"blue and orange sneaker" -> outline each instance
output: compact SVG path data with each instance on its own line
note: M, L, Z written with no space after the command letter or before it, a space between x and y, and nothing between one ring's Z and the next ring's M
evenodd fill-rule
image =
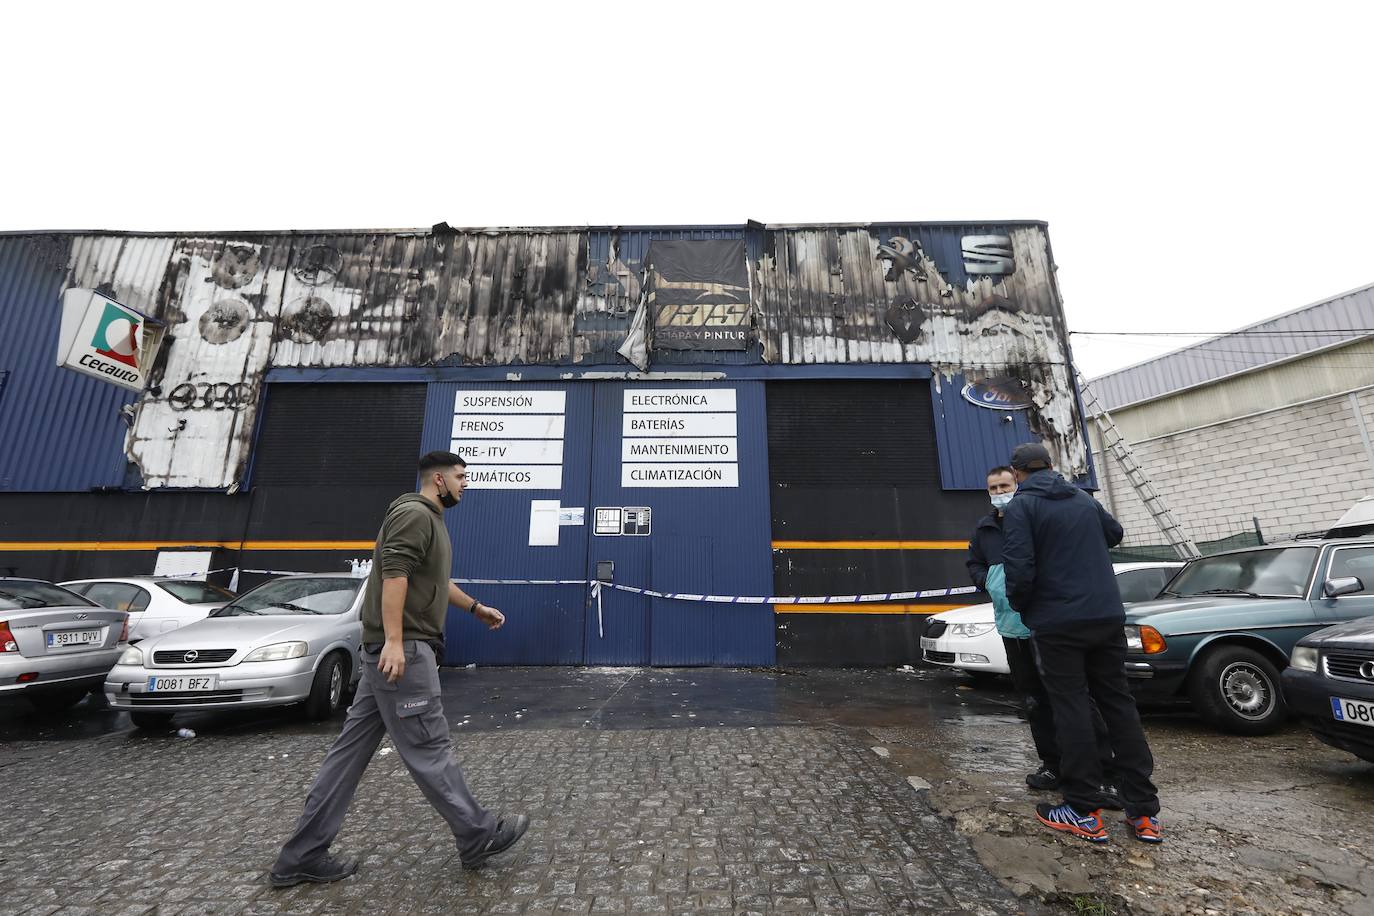
M1109 841L1107 829L1101 815L1100 809L1082 815L1066 802L1056 806L1049 803L1041 803L1036 806L1036 814L1041 823L1052 829L1066 832L1085 840L1096 843L1105 843Z
M1138 841L1155 844L1163 843L1163 839L1158 819L1152 816L1129 817L1125 820L1133 829L1135 837Z

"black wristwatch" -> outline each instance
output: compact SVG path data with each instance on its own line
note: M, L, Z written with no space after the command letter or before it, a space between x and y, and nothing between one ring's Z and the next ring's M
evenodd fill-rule
M472 604L469 609L469 613L475 615L477 610L481 605L480 601L474 600Z

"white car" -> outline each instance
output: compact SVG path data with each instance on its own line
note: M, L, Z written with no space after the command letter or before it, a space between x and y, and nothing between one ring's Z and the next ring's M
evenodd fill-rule
M348 574L319 573L281 576L239 596L205 619L147 639L125 650L105 679L104 692L111 708L130 712L133 723L140 728L166 728L175 712L304 704L308 715L321 720L344 707L347 694L360 677L361 605L365 579Z
M208 583L187 579L144 577L111 577L107 578L75 580L59 583L62 587L79 594L104 607L127 612L129 616L129 642L135 643L205 618L210 612L233 600L235 593Z
M1010 673L1004 646L995 626L994 605L988 603L955 609L930 616L920 641L923 660L932 664L960 669L976 677L986 677ZM1123 603L1153 600L1184 563L1159 562L1113 564Z

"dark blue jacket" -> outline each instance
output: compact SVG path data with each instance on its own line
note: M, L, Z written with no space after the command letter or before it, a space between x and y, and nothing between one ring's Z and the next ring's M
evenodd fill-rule
M1003 542L1002 519L995 513L990 513L979 520L969 544L966 566L972 581L979 589L986 590L986 583L989 567L1002 562Z
M1124 620L1124 611L1108 549L1122 542L1123 528L1095 499L1051 470L1034 471L1020 486L1003 517L1003 559L1008 597L1013 608L1020 613L1026 626L1036 633L1068 630L1086 622Z

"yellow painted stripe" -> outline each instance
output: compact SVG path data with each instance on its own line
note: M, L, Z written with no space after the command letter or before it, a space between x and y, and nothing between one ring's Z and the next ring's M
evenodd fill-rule
M0 552L85 551L155 551L161 549L187 547L240 549L240 541L193 541L170 539L163 541L103 541L81 542L45 541L20 542L0 542ZM249 551L283 551L374 550L375 541L250 541L242 542L241 549Z
M968 606L948 604L878 604L856 603L854 604L789 604L775 605L775 613L838 614L932 614Z
M889 541L867 540L805 541L782 540L772 542L772 548L780 550L965 550L968 546L968 541L904 540L895 540Z

